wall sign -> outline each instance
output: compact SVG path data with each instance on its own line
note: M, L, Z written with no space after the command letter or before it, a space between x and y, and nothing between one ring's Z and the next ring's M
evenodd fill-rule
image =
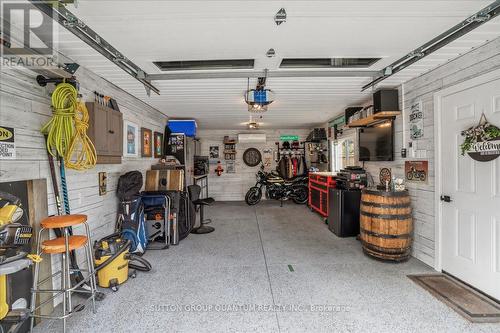
M423 183L428 184L428 161L405 161L405 177L406 181L416 183Z
M483 113L477 126L474 126L460 133L465 137L464 142L460 145L462 155L468 154L473 159L480 162L486 162L494 160L500 156L500 128L497 127L489 123Z
M422 108L422 102L420 101L411 105L410 113L409 117L410 127L410 136L412 140L416 140L423 137L424 133L424 116Z
M152 157L152 148L153 150L152 143L152 130L142 127L141 130L141 156L144 157Z
M16 159L15 137L14 128L0 126L0 159Z
M226 161L226 172L229 173L236 173L235 161Z
M99 171L98 176L99 182L98 180L99 186L99 196L102 196L106 194L107 192L107 173L105 172L100 172Z
M297 135L280 135L280 141L297 141L299 140L299 136Z
M338 117L329 122L328 127L333 128L336 124L338 127L342 127L346 124L346 120L345 115L342 115Z
M163 156L163 133L158 132L154 132L154 156L155 158L159 158Z
M219 146L210 146L209 149L209 155L210 159L218 159L219 157Z

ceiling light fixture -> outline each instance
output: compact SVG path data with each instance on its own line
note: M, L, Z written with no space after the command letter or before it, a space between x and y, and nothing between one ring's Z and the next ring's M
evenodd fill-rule
M267 69L266 72L266 76L258 78L256 88L254 89L249 89L249 77L247 83L247 90L245 94L245 101L248 105L248 112L255 113L262 113L267 111L268 107L274 100L274 93L270 89L266 89L265 87L267 76Z
M248 112L253 113L263 113L267 111L268 110L268 106L267 105L255 104L249 104L248 107Z
M249 122L248 125L248 129L257 129L259 128L259 124L257 122L253 121L251 122Z

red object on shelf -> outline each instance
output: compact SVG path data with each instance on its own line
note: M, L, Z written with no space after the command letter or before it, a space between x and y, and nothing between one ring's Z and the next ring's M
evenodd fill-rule
M324 217L328 217L329 201L329 190L336 187L336 183L334 179L332 174L328 173L309 173L309 197L308 201L309 207L317 212Z

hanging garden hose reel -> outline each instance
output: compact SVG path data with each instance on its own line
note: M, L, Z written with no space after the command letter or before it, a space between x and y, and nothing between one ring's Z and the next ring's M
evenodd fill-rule
M37 77L39 84L55 83L56 87L52 93L51 98L53 113L52 119L42 127L41 131L46 137L46 147L48 152L55 157L62 157L64 161L65 166L71 169L82 170L93 168L97 162L96 151L94 146L87 134L89 115L84 103L80 101L77 88L79 86L77 82L73 77L68 83L66 79L44 79Z

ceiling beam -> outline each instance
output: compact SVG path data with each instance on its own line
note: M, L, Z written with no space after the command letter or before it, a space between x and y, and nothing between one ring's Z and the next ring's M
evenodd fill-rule
M261 77L274 78L291 78L296 77L300 78L307 77L349 77L372 78L379 76L382 72L378 71L358 71L343 71L331 70L327 71L309 70L284 70L268 71L266 76L266 70L234 70L232 71L196 72L174 73L151 74L147 74L146 78L151 81L172 80L201 79L238 78L257 78Z
M453 27L412 51L383 69L380 76L373 80L373 81L362 87L362 91L372 87L395 74L454 41L494 18L500 14L500 0L497 0Z

